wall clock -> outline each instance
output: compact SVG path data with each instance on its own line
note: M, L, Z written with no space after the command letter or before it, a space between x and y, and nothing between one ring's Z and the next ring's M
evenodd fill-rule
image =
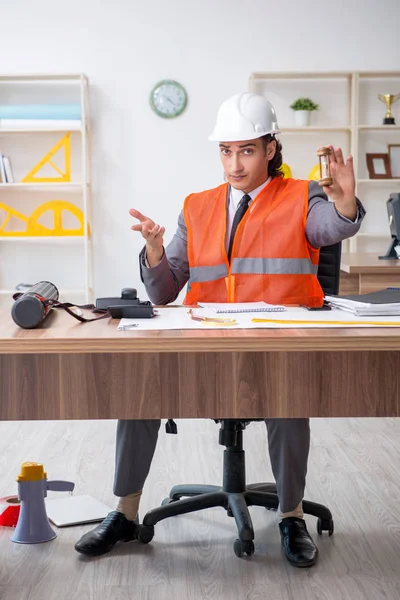
M173 80L163 80L158 83L151 92L150 97L150 103L152 108L157 115L164 118L173 118L179 116L185 110L187 103L187 93L184 87L179 83Z

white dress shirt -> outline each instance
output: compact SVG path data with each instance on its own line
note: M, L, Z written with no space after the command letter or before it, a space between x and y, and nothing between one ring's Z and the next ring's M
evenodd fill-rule
M226 241L226 248L228 248L234 217L239 204L245 193L230 186L230 191L228 205L227 218ZM252 198L248 205L250 206L253 201L256 197L268 184L271 180L271 176L263 184L247 194Z

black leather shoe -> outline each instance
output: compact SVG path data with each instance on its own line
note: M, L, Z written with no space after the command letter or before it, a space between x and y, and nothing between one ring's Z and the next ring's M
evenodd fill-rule
M107 517L96 527L91 531L83 535L81 539L75 544L75 550L80 553L89 556L99 556L109 552L115 545L118 541L127 542L137 539L138 523L127 520L123 514L115 511L109 513Z
M318 549L307 530L306 524L303 519L292 517L287 517L282 520L279 525L284 553L288 561L295 567L310 567L316 563L318 556Z

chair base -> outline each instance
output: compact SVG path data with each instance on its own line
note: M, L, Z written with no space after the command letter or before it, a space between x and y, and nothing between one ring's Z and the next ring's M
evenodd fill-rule
M138 539L143 542L151 541L154 534L154 526L159 522L167 518L195 512L214 507L221 507L225 509L228 515L235 519L238 531L238 537L234 545L234 551L237 556L250 555L254 554L254 530L248 506L260 506L270 510L277 510L279 502L277 497L275 484L264 483L247 486L243 492L239 493L225 492L222 487L207 485L181 485L173 487L168 498L164 500L161 506L149 511L144 517L141 534ZM318 503L303 501L303 511L318 518L317 529L319 535L326 530L331 536L334 528L332 514L328 508Z
M227 446L224 452L223 486L201 485L181 485L173 487L168 498L164 500L161 506L149 511L145 516L138 535L139 541L146 543L150 542L154 535L154 526L159 522L164 519L215 507L223 507L229 516L235 519L239 536L234 545L234 551L237 556L250 555L254 554L254 530L248 506L260 506L270 510L277 510L279 503L275 484L267 483L262 483L250 485L245 485L245 454L242 444L242 432L237 423L233 422L236 428L231 427L222 433L226 436L222 441ZM334 527L331 511L326 507L313 502L303 501L303 511L318 518L317 530L319 534L326 530L332 535Z

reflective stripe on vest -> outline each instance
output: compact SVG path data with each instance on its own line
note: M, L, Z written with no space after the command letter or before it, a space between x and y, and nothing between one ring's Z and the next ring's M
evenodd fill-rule
M214 281L225 278L228 274L228 270L226 264L219 264L221 265L194 267L190 267L190 283L199 283L203 282Z
M268 275L283 274L304 275L317 274L318 266L313 264L309 258L234 258L232 262L231 274L255 274ZM228 270L225 264L210 266L194 267L190 268L190 282L195 283L214 281L225 278L228 274Z
M318 266L313 264L309 258L234 258L232 262L231 274L255 274L268 275L283 274L304 275L317 274Z

